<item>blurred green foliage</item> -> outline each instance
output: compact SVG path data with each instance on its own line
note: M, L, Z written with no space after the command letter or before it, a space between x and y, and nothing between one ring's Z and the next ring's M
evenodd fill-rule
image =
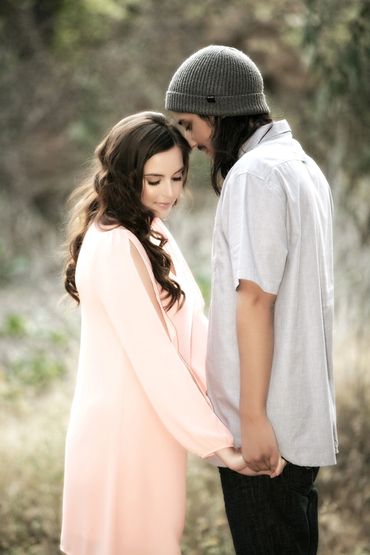
M10 282L13 279L20 275L24 276L29 266L29 262L25 256L20 254L11 257L7 251L11 249L6 249L2 241L0 239L0 286Z
M305 0L308 8L302 43L307 52L311 74L314 78L317 86L313 90L312 104L314 117L319 132L324 133L326 148L338 147L343 157L339 162L349 178L344 183L343 197L356 196L363 176L369 176L370 168L370 152L368 148L370 133L370 2L361 0L345 1L328 0L324 2L317 0ZM369 238L369 212L360 229L362 241L367 242ZM356 217L352 206L351 214Z
M251 0L207 0L203 2L171 0L3 0L0 4L0 32L2 43L0 54L0 217L3 224L0 257L0 282L4 284L24 278L33 262L35 248L44 248L51 233L59 233L65 217L65 198L82 175L97 143L114 122L129 113L145 109L163 110L165 90L173 71L182 59L198 48L210 43L225 43L245 50L256 60L263 73L267 92L274 116L289 118L297 137L322 166L333 187L340 220L346 219L360 245L368 246L370 223L370 157L368 145L370 140L370 80L370 9L368 0L272 0L262 3ZM209 181L197 163L193 170L193 187L204 189ZM55 260L46 251L43 257L45 266L55 267ZM353 260L348 260L347 267L353 266Z
M3 322L0 326L0 398L4 402L14 402L20 397L36 395L46 392L55 381L64 378L67 371L66 360L66 349L70 341L64 330L45 328L41 325L29 320L26 316L17 312L10 312L5 314Z
M16 313L7 314L3 325L0 331L0 336L20 337L24 337L27 333L27 331L24 318L20 315Z
M179 0L3 0L0 4L0 33L2 41L0 60L0 219L4 222L2 243L0 279L5 283L26 273L34 245L43 245L51 230L57 230L64 218L64 202L105 131L120 118L131 112L147 109L163 110L165 91L171 74L181 60L196 49L209 43L224 43L243 49L253 57L262 69L270 103L276 116L287 116L304 145L321 163L336 191L337 200L357 230L361 244L368 244L370 217L369 187L363 187L363 179L368 179L370 168L369 140L370 8L366 0L271 0L261 3L251 0L234 0L226 4L221 0L189 1L185 4ZM204 188L208 181L194 169L194 186Z
M64 363L50 356L47 351L37 350L31 358L27 355L27 359L14 362L9 369L9 378L11 382L16 383L24 389L24 386L31 386L38 389L42 389L57 378L64 377L66 370Z

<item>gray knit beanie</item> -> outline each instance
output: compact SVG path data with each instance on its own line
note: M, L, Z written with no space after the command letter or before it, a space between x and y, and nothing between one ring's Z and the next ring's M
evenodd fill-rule
M203 115L250 115L270 112L263 91L263 79L259 70L253 61L242 52L232 47L211 45L196 52L184 61L172 77L166 95L165 106L169 111L192 113Z

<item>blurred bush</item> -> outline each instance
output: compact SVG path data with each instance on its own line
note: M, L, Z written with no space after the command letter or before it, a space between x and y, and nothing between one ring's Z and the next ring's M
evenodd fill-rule
M5 314L3 322L0 326L0 401L3 405L16 403L20 398L29 400L40 394L45 394L56 381L66 377L67 371L66 356L69 339L66 334L65 330L45 328L17 312L10 312Z
M0 31L3 43L0 58L0 179L1 187L0 210L8 259L26 251L30 244L43 244L46 232L63 220L64 199L73 186L84 163L107 128L128 113L149 108L163 110L165 89L173 70L184 57L207 43L224 43L246 50L261 67L274 115L287 114L300 137L329 173L338 198L357 227L362 244L368 241L370 214L356 199L369 200L367 187L362 186L361 178L369 175L369 89L370 9L367 1L271 0L262 4L252 0L235 0L226 4L221 0L189 1L185 4L179 0L55 0L3 0L0 5ZM196 185L204 186L205 181L200 178Z

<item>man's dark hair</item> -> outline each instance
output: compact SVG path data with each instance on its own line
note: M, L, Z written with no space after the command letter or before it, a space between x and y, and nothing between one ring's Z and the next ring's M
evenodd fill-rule
M211 180L212 186L218 196L220 195L222 183L230 169L238 161L240 149L259 127L272 122L269 112L255 115L221 116L200 116L212 124L213 129L212 140L212 145L214 150L213 163L211 173Z

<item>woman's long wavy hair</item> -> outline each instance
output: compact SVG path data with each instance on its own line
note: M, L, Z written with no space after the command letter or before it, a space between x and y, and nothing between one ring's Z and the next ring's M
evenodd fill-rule
M123 119L116 124L95 150L96 158L91 176L71 194L69 201L71 209L67 226L67 249L64 281L67 292L79 303L80 299L75 279L76 265L83 240L89 226L93 221L102 226L123 226L134 234L142 244L150 260L155 279L161 286L168 301L165 309L169 310L177 301L180 307L185 297L179 284L170 278L171 258L163 248L167 241L164 236L150 227L155 216L153 212L144 206L141 201L144 165L154 155L177 146L181 149L184 167L184 184L188 173L190 147L178 129L169 123L163 114L154 112L142 112Z
M270 114L265 113L254 115L226 116L200 116L209 121L213 129L211 140L214 151L211 173L211 180L212 186L218 196L220 195L222 183L230 169L238 160L241 147L253 134L259 127L272 122Z

